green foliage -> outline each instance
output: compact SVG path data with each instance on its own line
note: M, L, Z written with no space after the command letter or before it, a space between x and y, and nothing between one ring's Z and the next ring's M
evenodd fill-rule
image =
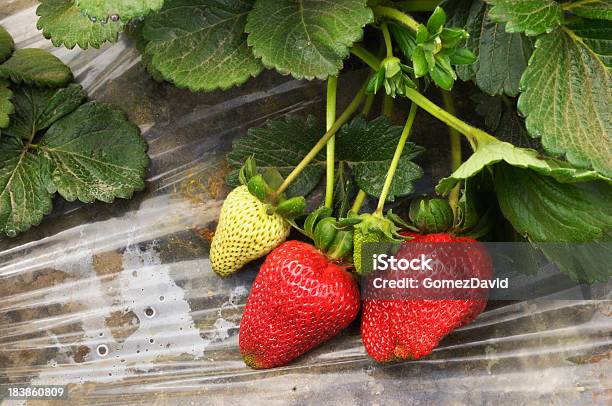
M132 19L146 15L152 11L156 11L160 9L164 3L164 0L75 0L76 4L81 11L88 16L93 19L105 21L110 19L111 21L120 20L126 22Z
M10 34L0 25L0 63L4 62L4 61L10 57L13 52L14 48L14 42Z
M11 100L13 94L11 90L7 81L0 80L0 129L7 127L9 123L9 115L14 112L14 106Z
M110 21L103 23L99 21L95 22L83 14L76 6L73 0L42 0L40 5L37 9L36 13L40 17L37 23L37 28L42 31L44 37L51 40L54 46L59 46L63 45L67 48L71 49L78 45L81 49L86 49L90 47L99 48L104 42L116 42L118 38L119 33L123 31L124 25L124 21Z
M22 83L39 86L59 87L64 86L73 80L72 74L70 70L63 62L53 55L41 49L20 49L15 52L4 64L0 65L0 79L8 79L15 83Z
M612 117L609 106L612 98L612 88L610 70L606 65L612 52L609 41L595 51L589 47L590 38L588 34L599 33L600 26L596 24L593 32L588 29L589 25L585 23L580 25L577 31L573 31L571 25L539 38L529 64L521 80L522 93L519 99L518 108L526 118L526 126L532 136L540 138L546 151L556 155L565 154L572 164L582 167L591 166L606 176L612 176L612 142L610 138L612 131ZM609 38L612 27L603 30Z
M597 247L597 243L604 243L612 241L612 214L609 209L612 198L612 190L609 183L600 181L581 183L560 183L551 177L503 164L495 167L495 185L500 206L504 215L518 232L534 243L556 243L538 245L548 257L573 278L582 282L607 281L610 276L610 250L603 247ZM575 243L592 243L579 246ZM563 245L558 243L574 243L570 245ZM606 259L599 257L604 252Z
M536 150L516 147L509 143L500 141L494 141L481 146L449 177L442 179L436 187L436 191L441 194L446 194L461 180L467 179L477 174L486 167L502 162L520 168L529 169L541 174L550 176L561 182L580 182L600 179L604 180L609 179L594 171L575 168L562 161L550 158L542 159Z
M612 0L576 0L574 1L563 4L563 9L581 17L606 20L612 20Z
M373 20L372 12L366 5L366 0L337 0L333 1L311 0L257 0L253 10L248 16L246 30L249 34L248 42L256 56L261 59L265 67L274 68L284 74L290 74L297 78L322 79L336 75L343 65L343 60L348 56L350 45L362 38L364 26Z
M489 7L481 0L448 0L443 5L449 15L449 24L462 27L470 34L465 46L479 58L475 63L457 67L457 74L464 81L473 80L482 91L490 95L501 95L516 96L519 92L519 82L532 51L532 41L522 34L506 32L504 24L493 22L489 15Z
M252 2L247 0L232 1L226 0L168 0L161 11L151 16L145 20L143 31L144 38L147 42L145 53L151 66L167 80L173 82L176 86L196 91L209 91L217 89L225 89L242 83L261 72L263 66L253 55L247 44L247 37L244 31L246 17L252 6Z
M525 32L526 35L537 35L550 32L563 23L563 11L560 4L553 0L485 0L494 6L490 11L490 16L492 21L506 23L506 32Z
M372 196L379 197L382 191L386 176L402 131L402 127L392 125L386 117L381 117L369 122L359 115L349 123L343 126L336 136L336 157L339 161L344 162L352 169L357 186L362 190ZM405 146L386 201L393 201L397 198L411 194L414 190L414 182L423 176L423 171L413 160L423 152L423 148L409 142Z
M469 49L459 46L469 35L465 30L458 28L445 28L446 14L442 8L437 7L430 17L426 25L420 24L416 34L397 24L390 24L390 30L402 53L411 60L416 78L427 76L443 89L450 90L457 78L454 65L470 65L476 60L476 56Z
M250 129L247 136L239 139L234 142L232 151L228 155L228 162L238 168L229 175L229 185L238 187L238 169L248 157L254 156L260 169L276 168L285 178L308 152L325 132L324 127L311 116L306 119L293 115L289 115L282 119L270 120L263 127ZM323 154L319 154L315 160L302 172L286 193L290 196L307 195L319 182L324 173L325 158Z

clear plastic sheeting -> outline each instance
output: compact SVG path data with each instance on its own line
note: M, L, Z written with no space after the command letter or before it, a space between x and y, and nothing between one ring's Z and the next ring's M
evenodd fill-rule
M269 72L232 91L196 94L152 81L138 62L138 54L127 39L99 50L53 48L36 30L35 2L2 0L0 22L14 37L18 46L47 48L68 64L92 98L118 104L141 129L151 148L147 192L137 194L133 200L87 205L56 200L54 212L40 226L17 238L0 240L0 387L19 384L68 384L69 399L62 404L200 404L316 404L338 402L361 404L495 404L499 403L610 404L612 393L610 358L612 302L608 301L539 299L521 302L495 302L472 324L449 335L430 357L413 362L378 365L367 356L359 338L359 320L342 334L281 369L254 371L243 364L238 347L239 322L258 264L224 281L211 272L208 256L209 242L223 198L228 191L224 181L229 169L223 158L233 140L266 120L292 112L321 114L325 88L321 82L298 81ZM427 159L434 160L437 146L447 133L444 127L422 113L414 136L429 149ZM425 190L449 170L444 166L427 171L427 179L418 186ZM341 85L361 81L362 72L351 72ZM353 92L346 90L340 103L345 105ZM4 399L3 404L25 404Z

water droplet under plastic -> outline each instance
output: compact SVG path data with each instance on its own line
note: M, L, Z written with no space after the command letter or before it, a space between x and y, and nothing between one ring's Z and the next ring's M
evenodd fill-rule
M147 307L144 311L146 317L151 318L155 316L155 309L151 307Z
M6 231L7 236L11 237L15 237L17 234L16 230L10 229Z
M99 345L96 350L97 354L102 357L106 356L108 353L108 348L106 345L102 344L103 345Z
M119 15L114 14L110 16L110 20L114 22L118 22L120 18Z

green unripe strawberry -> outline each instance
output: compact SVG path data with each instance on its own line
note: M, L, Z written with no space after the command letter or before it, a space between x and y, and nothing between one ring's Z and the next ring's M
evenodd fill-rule
M411 201L409 212L409 217L413 224L418 228L421 233L428 234L446 232L453 226L454 218L453 212L449 204L445 199L424 197L420 197Z
M251 194L247 186L243 185L233 190L227 197L222 208L217 228L212 243L210 254L210 260L213 271L223 277L229 276L249 262L267 254L282 243L287 237L291 227L280 214L268 212L270 207Z
M398 233L399 229L394 222L389 218L384 217L371 214L362 214L358 217L362 220L354 226L353 247L353 261L356 272L361 276L364 272L362 265L363 244L367 243L388 242L397 242L402 241L403 237Z

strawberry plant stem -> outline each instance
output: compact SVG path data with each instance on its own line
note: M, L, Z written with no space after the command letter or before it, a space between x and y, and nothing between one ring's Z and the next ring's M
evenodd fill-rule
M332 136L327 143L326 150L326 184L325 207L332 208L333 204L335 159L335 136ZM334 123L336 118L336 104L337 82L337 77L333 76L328 77L327 95L326 118L326 131L330 130Z
M451 172L453 172L462 164L461 149L461 142L459 134L456 129L449 127L449 132L451 152ZM450 193L448 200L456 220L457 217L457 209L460 191L460 183L457 183ZM451 93L446 91L441 91L445 109L455 117L456 113Z
M382 22L380 28L381 26L381 31L382 31L386 49L386 56L389 57L393 57L393 50L391 38L388 28L387 23Z
M285 179L279 188L272 194L271 199L273 200L277 199L279 195L285 191L297 177L308 165L326 145L328 140L333 137L343 124L347 122L352 115L358 108L365 96L365 94L370 77L369 75L368 77L354 98L344 111L331 127L315 145L311 150Z
M401 23L416 32L420 24L410 16L394 8L383 6L377 6L373 8L373 10L375 15L381 17L386 17L397 21Z
M375 98L375 93L371 93L366 96L366 99L362 111L362 115L367 119L368 116L372 108Z
M393 158L386 176L385 182L379 199L377 208L374 214L375 216L382 217L383 209L385 202L390 190L394 176L396 170L411 129L417 112L417 105L412 102L410 109L409 115L407 119L396 148Z
M367 195L364 191L360 189L356 197L352 207L351 212L358 214L359 210L360 210Z
M354 45L351 49L351 53L360 59L368 65L375 71L379 69L381 61L373 54L364 48L358 45Z
M394 100L391 96L385 94L383 101L383 104L382 113L385 117L390 118L391 118L393 112L393 108Z

